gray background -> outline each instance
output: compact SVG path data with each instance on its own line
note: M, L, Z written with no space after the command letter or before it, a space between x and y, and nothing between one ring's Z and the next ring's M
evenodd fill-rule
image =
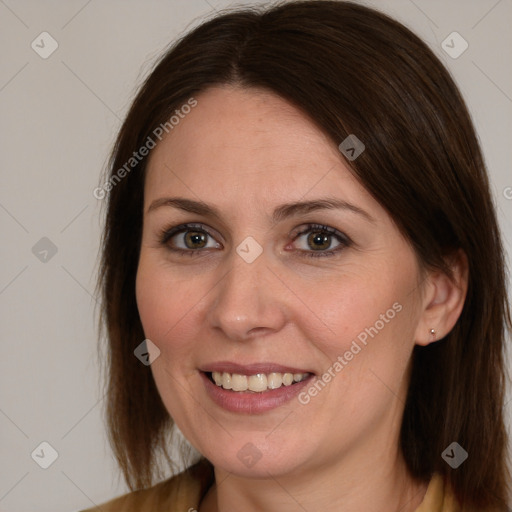
M230 5L227 0L108 1L92 0L54 1L0 0L1 65L0 69L1 151L0 225L2 230L0 286L2 356L0 363L0 510L12 512L41 511L64 512L92 506L126 491L115 468L106 440L101 414L103 403L99 379L93 293L100 233L101 202L93 197L108 152L135 90L163 48L215 10ZM512 0L377 0L364 3L378 7L406 24L427 41L453 73L471 109L483 147L510 262L512 231L511 115L512 107ZM469 43L469 48L455 60L442 50L442 41L455 30ZM58 459L47 469L40 468L30 455L45 440L58 451ZM49 32L60 46L47 60L40 57L30 45L44 31ZM37 242L46 236L58 251L53 255L48 241ZM510 427L512 401L506 407Z

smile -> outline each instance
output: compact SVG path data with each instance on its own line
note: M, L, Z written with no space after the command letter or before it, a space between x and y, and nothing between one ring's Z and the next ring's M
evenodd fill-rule
M270 390L280 389L283 386L290 386L295 383L301 382L309 377L310 373L288 373L272 372L267 374L263 373L259 373L251 375L246 375L235 373L222 372L214 371L209 374L210 379L218 386L226 390L231 390L235 392L239 392L250 391L256 393L261 393Z
M202 379L206 393L217 406L232 413L260 414L278 408L293 400L310 381L315 378L315 374L305 369L270 363L258 363L243 365L231 362L217 362L200 369L199 373Z

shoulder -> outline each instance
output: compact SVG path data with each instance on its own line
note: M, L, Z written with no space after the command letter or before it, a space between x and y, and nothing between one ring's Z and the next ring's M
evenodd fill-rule
M420 506L417 508L415 512L460 512L460 509L450 488L445 482L443 478L440 474L434 474L431 479L424 498Z
M186 512L190 509L197 509L202 498L206 491L212 484L214 480L213 466L203 458L201 461L175 476L159 483L150 488L131 492L100 505L80 512L118 512L147 512L155 510L166 510L170 512L177 510Z
M415 512L463 512L462 508L457 500L450 484L439 474L434 474L431 479L423 501ZM481 510L479 512L500 512L495 509L486 509L485 511Z

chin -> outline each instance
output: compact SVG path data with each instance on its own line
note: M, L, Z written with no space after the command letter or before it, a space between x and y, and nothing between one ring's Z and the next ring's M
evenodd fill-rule
M228 446L223 447L218 445L201 453L217 468L230 473L244 478L265 479L293 474L305 467L310 459L305 452L303 443L297 442L293 445L285 446L281 443L272 443L267 440L263 442L251 441L250 436L244 435L242 440L232 439ZM262 435L254 435L255 439ZM235 446L240 448L234 450Z

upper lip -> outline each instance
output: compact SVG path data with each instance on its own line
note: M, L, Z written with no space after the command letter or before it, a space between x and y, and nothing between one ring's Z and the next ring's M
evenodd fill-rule
M243 365L228 361L221 361L202 366L200 370L204 372L236 373L242 375L247 375L275 373L313 373L311 371L290 366L286 366L276 363L260 362Z

